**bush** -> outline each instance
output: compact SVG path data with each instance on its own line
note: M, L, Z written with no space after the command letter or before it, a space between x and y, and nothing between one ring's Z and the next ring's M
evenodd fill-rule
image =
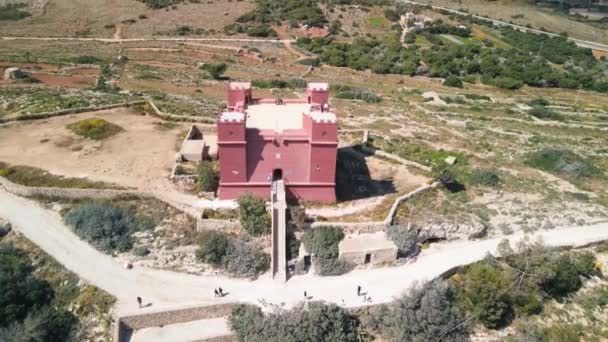
M150 223L148 217L137 217L134 209L118 207L108 202L89 202L70 209L63 217L64 222L72 228L78 236L89 242L95 247L100 250L107 253L115 252L124 252L131 249L133 242L130 235L136 231L148 228Z
M478 263L467 268L466 272L461 274L462 278L457 284L457 302L460 308L470 313L474 314L483 325L488 328L497 328L503 326L508 318L512 310L510 298L507 292L509 285L509 281L502 271L485 263Z
M79 323L77 318L72 314L64 310L55 308L53 301L55 294L48 282L38 279L34 274L36 270L25 252L8 243L0 243L0 341L39 341L44 342L67 341L76 341L75 336Z
M496 187L500 186L500 182L501 182L500 178L496 172L497 171L486 169L476 169L471 172L470 179L470 183L475 185L479 185L489 187Z
M317 257L315 260L315 269L316 273L322 276L337 276L345 274L351 271L355 266L354 264L346 260L334 258Z
M218 184L218 175L212 162L203 160L197 166L197 186L199 191L210 192L216 191Z
M211 264L217 267L222 265L223 260L227 253L231 241L225 234L217 231L203 231L199 236L199 247L196 252L196 259L202 262Z
M350 88L350 89L339 92L335 95L335 98L342 99L349 99L360 100L364 101L368 103L378 103L382 101L382 98L366 89L356 88Z
M527 112L529 113L529 114L537 118L542 119L549 119L558 121L562 121L564 119L563 116L556 112L543 106L535 106Z
M452 87L462 88L463 87L463 83L458 77L451 75L446 78L445 79L442 84L445 86Z
M533 107L538 106L546 106L550 105L550 102L547 100L541 97L540 97L529 101L528 104Z
M299 206L290 206L288 209L288 222L296 229L301 229L304 225L306 222L306 213L304 208Z
M239 197L237 201L239 206L239 220L241 224L250 235L257 236L264 235L270 233L270 226L271 224L270 217L266 211L266 205L264 200L251 194L247 193Z
M158 9L165 8L173 4L175 2L172 0L143 0L144 3L150 8L154 9Z
M281 311L265 316L259 307L248 304L239 304L234 307L228 320L231 329L239 341L301 341L332 342L336 341L347 342L354 342L359 341L359 321L349 311L336 305L317 302L312 302L304 306L299 306L287 311Z
M400 256L406 258L413 257L419 253L420 249L417 232L408 229L404 226L390 226L387 230L387 235L396 245L398 249Z
M223 63L204 63L204 64L200 66L200 69L208 72L210 76L214 79L223 79L223 75L227 69L228 68L227 64Z
M254 243L241 239L236 239L227 246L226 253L222 260L222 265L223 269L234 276L252 278L252 279L265 272L270 267L270 257L262 251L262 249Z
M391 341L437 341L441 340L450 341L468 341L471 330L471 325L460 310L452 304L453 294L447 283L437 280L414 288L389 306L389 311L381 317L381 332Z
M73 123L65 126L70 130L76 134L81 136L87 138L95 140L102 140L110 137L124 130L119 126L111 123L103 119L99 118L90 118Z
M18 3L16 4L8 4L0 6L0 21L7 20L17 21L26 18L32 15L28 12L20 9L27 6L26 4Z
M133 249L133 253L135 256L142 257L146 256L150 254L150 250L146 247L144 246L140 246Z
M574 178L578 178L600 176L604 173L602 170L594 165L588 160L580 156L569 150L546 148L529 154L526 161L526 165L563 176Z
M302 240L308 253L314 254L316 257L323 258L337 258L339 254L338 243L345 237L342 231L339 227L329 226L325 226L307 230L303 235Z

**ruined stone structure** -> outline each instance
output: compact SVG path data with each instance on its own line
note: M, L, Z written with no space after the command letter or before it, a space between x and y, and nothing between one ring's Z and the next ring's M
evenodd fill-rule
M321 202L335 202L335 175L337 148L337 131L336 116L331 110L329 104L329 87L327 83L309 83L306 90L306 97L301 99L252 98L251 82L231 82L228 87L228 109L219 115L217 120L218 152L220 171L220 181L218 195L220 199L235 199L247 191L268 199L272 181L283 180L288 198Z

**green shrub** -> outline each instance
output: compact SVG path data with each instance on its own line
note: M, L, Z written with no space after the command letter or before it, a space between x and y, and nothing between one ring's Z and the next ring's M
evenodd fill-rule
M144 246L140 246L133 249L133 254L139 257L143 257L148 255L150 254L150 250L146 247Z
M226 255L231 241L226 234L216 231L203 231L199 236L199 247L196 252L196 259L202 262L211 264L217 267L222 265L223 260Z
M345 342L359 342L359 323L356 317L347 310L334 304L327 304L320 302L310 302L305 306L301 305L289 310L283 310L265 316L259 307L251 304L239 304L234 307L228 320L230 328L235 334L238 341L301 341L332 342L336 341Z
M262 251L262 249L254 243L241 239L232 240L226 249L226 253L222 260L222 268L227 272L235 276L241 277L254 278L268 270L270 263L270 257Z
M496 328L504 325L512 310L511 303L507 290L510 284L504 273L500 270L484 263L478 263L467 268L465 272L461 274L462 278L456 285L457 293L457 302L460 308L472 314L476 315L477 319L487 328Z
M314 254L316 257L323 258L337 258L339 254L338 243L345 237L342 231L339 227L329 226L323 226L316 228L307 230L303 235L302 240L308 253Z
M528 154L526 162L527 165L536 168L563 176L574 178L591 177L599 176L603 175L603 171L594 165L588 160L569 150L563 149L558 149L546 148Z
M380 323L380 333L390 341L468 341L472 325L462 312L453 303L453 292L447 284L439 279L424 285L415 287L389 305L389 312L382 312L382 317L379 317Z
M32 15L28 12L21 9L28 5L20 3L15 4L8 4L0 6L0 21L4 20L9 21L9 20L14 21L20 20Z
M292 206L288 207L288 222L296 229L300 229L305 225L306 221L306 213L304 208L299 206Z
M95 140L102 140L110 137L124 130L119 126L111 123L103 119L99 118L90 118L73 123L65 126L70 130L76 134L81 136L87 138Z
M457 77L453 75L451 75L446 78L445 79L442 84L445 86L452 87L462 88L463 86L463 84L461 80Z
M474 169L471 173L469 177L470 183L474 185L479 185L487 187L496 187L500 186L501 181L499 175L494 170L486 169Z
M36 277L36 269L25 252L16 248L11 243L0 243L0 341L39 341L43 342L66 341L76 341L76 336L79 326L79 322L76 316L67 311L56 307L54 302L55 294L49 283Z
M81 56L75 57L71 59L72 62L78 64L103 64L104 62L105 61L97 57L88 55L83 55Z
M553 297L562 297L574 292L581 288L582 284L581 275L577 267L568 255L563 255L558 258L556 267L554 268L555 274L544 282L543 286L546 292Z
M131 238L131 233L137 231L151 228L151 222L144 217L138 217L134 209L119 207L114 205L109 202L89 202L77 206L69 210L63 217L65 223L71 227L78 236L89 242L98 249L107 253L115 252L124 252L131 249L133 242Z
M270 226L271 224L270 217L266 211L266 205L264 199L253 195L249 193L240 196L237 201L239 206L239 220L241 224L250 235L257 236L264 235L270 233Z
M298 240L293 232L288 232L287 237L287 260L290 260L298 258L301 242Z
M318 257L314 259L315 265L315 270L319 275L324 276L336 276L345 274L351 271L355 266L354 264L346 260L339 259L335 258L322 257Z
M537 118L542 119L548 119L552 120L561 121L564 119L563 116L556 112L550 109L543 106L535 106L527 112L529 113L529 114Z
M202 160L197 166L197 186L199 191L210 192L216 191L218 185L219 179L214 163L210 161Z
M533 107L538 106L546 106L550 105L550 102L547 100L541 97L537 98L536 98L529 101L528 104Z
M223 63L204 63L204 64L200 66L200 69L208 72L210 76L214 79L222 79L224 74L228 67L227 64Z
M246 31L248 36L257 37L261 37L265 38L272 37L277 37L278 35L277 33L270 25L266 24L258 24L260 25L256 25L247 27Z
M355 88L350 88L350 89L339 92L335 95L335 98L342 99L349 99L360 100L364 101L368 103L378 103L382 101L381 97L371 92L367 89Z
M156 9L165 8L173 4L174 4L174 0L143 0L143 1L149 8Z
M405 226L390 226L387 230L387 236L394 242L398 249L400 257L408 258L416 255L419 253L420 249L417 232L410 230Z

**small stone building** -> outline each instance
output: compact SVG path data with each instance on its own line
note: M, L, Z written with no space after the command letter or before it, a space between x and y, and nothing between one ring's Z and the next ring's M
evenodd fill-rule
M209 134L203 134L202 130L197 126L193 124L182 144L179 154L179 161L192 161L197 162L206 159L211 159L217 157L217 135Z
M398 249L394 242L389 239L383 231L347 236L339 243L339 258L350 261L357 265L390 263L396 260L398 256Z

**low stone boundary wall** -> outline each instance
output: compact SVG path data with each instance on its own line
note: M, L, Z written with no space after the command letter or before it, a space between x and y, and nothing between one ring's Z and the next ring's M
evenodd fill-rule
M58 116L62 116L79 113L106 110L124 107L129 107L135 105L145 104L147 102L144 100L140 100L138 101L126 102L114 104L92 107L86 107L74 108L50 112L39 113L20 116L15 116L3 118L0 118L0 124L5 123L19 121L35 120L48 118Z
M110 199L134 197L154 197L153 195L142 192L127 190L105 189L91 189L69 188L41 187L34 187L26 186L14 183L3 177L0 177L0 185L9 192L15 195L25 197L63 198L70 199L79 199L83 198L98 199Z
M202 306L191 306L179 307L171 309L161 309L154 311L150 311L139 314L133 314L116 317L113 338L113 342L127 342L134 331L141 329L153 327L157 327L174 324L221 317L229 316L235 303L221 304Z
M367 233L371 233L383 230L387 227L384 221L376 221L354 222L328 221L317 221L310 224L308 228L316 228L326 226L334 226L339 227L343 230L345 234Z
M213 118L204 117L200 116L196 116L180 115L162 112L151 100L147 100L147 102L152 109L153 113L151 114L166 120L175 121L198 122L200 123L215 124L216 120Z

